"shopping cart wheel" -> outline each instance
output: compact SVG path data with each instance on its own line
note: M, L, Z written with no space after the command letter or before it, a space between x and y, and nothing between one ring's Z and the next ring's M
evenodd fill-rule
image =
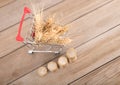
M31 54L33 53L33 50L29 50L28 53Z

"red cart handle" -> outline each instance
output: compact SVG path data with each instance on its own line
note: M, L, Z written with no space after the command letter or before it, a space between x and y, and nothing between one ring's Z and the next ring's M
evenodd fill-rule
M25 16L27 13L31 13L31 11L28 7L24 7L24 12L22 17L20 23L17 36L16 35L16 40L22 42L24 41L24 39L21 35L22 26Z

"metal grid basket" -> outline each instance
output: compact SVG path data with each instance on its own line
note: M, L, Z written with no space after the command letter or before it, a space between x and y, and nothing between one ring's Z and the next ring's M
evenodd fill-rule
M27 52L29 53L30 53L30 54L35 52L44 53L53 53L57 54L61 52L64 46L62 45L50 44L42 43L36 44L32 35L32 29L30 29L26 35L25 39L24 44L28 44L26 45L31 49Z
M32 12L31 11L28 7L24 7L24 12L20 22L20 27L19 25L18 33L16 37L16 40L21 42L25 42L23 43L28 45L27 46L31 49L27 52L31 54L36 52L43 53L53 53L57 54L61 52L63 48L63 45L58 45L48 44L42 43L36 44L32 35L34 30L33 28L29 29L27 33L26 32L26 36L25 39L21 37L21 32L22 26L24 19L25 16L28 12L28 14ZM30 17L30 18L34 18L32 17L34 16Z

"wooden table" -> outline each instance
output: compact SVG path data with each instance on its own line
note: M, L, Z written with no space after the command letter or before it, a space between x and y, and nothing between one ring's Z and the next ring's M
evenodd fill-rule
M25 45L22 43L16 42L15 38L19 24L20 19L22 14L23 8L25 6L31 7L29 0L0 0L0 56L0 85L120 85L120 29L120 0L42 0L41 2L44 3L44 16L46 16L51 15L55 13L60 23L64 25L69 24L70 26L70 30L68 34L70 38L74 39L73 40L67 47L73 47L77 50L78 56L78 60L75 62L67 65L65 69L60 69L56 72L52 73L53 72L49 72L46 76L41 78L37 73L37 69L42 66L46 66L48 62L52 61L56 61L58 57L57 57L53 54L44 54L37 53L29 55L27 52L29 48ZM24 30L22 34L24 37L26 30L31 27L30 26L31 19L27 16L24 22L23 27ZM33 3L35 4L39 4L40 0L34 0Z

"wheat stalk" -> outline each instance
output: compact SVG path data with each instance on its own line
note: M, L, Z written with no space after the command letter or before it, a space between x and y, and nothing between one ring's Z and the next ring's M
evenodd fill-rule
M56 23L55 18L54 16L50 17L48 17L45 21L43 18L43 8L44 7L40 8L40 4L37 8L31 1L32 0L29 0L31 4L33 11L34 16L32 17L34 18L33 25L33 31L35 34L34 39L35 43L39 44L40 43L52 44L65 45L71 42L71 39L67 37L68 38L62 36L68 31L68 27L66 26L62 26Z

